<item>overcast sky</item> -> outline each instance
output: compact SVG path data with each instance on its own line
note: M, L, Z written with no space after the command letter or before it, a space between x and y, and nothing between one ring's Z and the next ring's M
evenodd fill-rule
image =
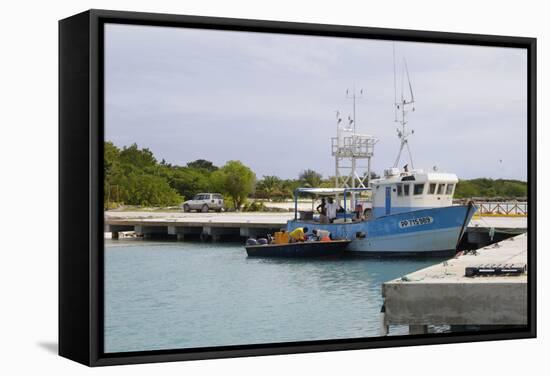
M254 170L257 176L267 175L294 178L304 169L313 168L327 177L334 175L334 160L331 155L330 140L336 133L335 110L339 110L345 118L352 113L352 101L346 98L346 88L363 88L366 94L357 103L357 131L378 137L372 169L379 173L394 163L399 146L394 119L394 98L392 42L371 40L187 29L177 28L108 24L105 33L105 138L119 146L134 144L151 149L157 158L180 166L196 159L208 159L221 166L228 160L240 160ZM454 172L461 178L481 177L527 179L527 50L505 48L396 42L395 47L398 64L406 57L416 101L416 111L408 117L409 125L415 132L410 141L415 167L429 169L436 164L440 171ZM401 85L400 70L398 66L398 91Z

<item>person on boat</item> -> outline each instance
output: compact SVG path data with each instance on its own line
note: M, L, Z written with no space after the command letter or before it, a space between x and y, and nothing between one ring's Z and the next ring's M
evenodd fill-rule
M291 242L302 242L306 240L307 239L307 235L308 228L306 227L298 227L289 233L290 241Z
M326 202L325 198L322 198L321 203L321 204L317 206L316 210L320 213L320 223L327 223L329 222L328 219L326 212Z
M335 203L332 197L328 197L328 202L325 207L326 207L326 214L328 218L329 222L333 222L337 215L337 212L339 208L339 204Z
M355 218L357 221L361 221L364 219L363 216L363 208L362 204L358 203L355 207Z

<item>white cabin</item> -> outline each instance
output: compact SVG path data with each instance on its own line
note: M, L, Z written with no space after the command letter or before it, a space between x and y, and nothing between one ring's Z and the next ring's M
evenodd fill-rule
M452 200L458 179L455 174L439 172L435 171L431 172L425 172L422 170L413 170L409 171L396 168L391 168L384 171L384 178L373 180L371 184L373 193L373 216L375 217L417 210L440 207L452 206Z

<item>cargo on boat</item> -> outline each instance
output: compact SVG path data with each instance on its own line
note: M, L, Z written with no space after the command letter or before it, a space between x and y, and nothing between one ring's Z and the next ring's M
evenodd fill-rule
M333 240L329 241L310 241L281 244L247 245L245 247L249 257L284 257L288 258L325 257L333 257L343 255L348 245L352 241L348 240Z

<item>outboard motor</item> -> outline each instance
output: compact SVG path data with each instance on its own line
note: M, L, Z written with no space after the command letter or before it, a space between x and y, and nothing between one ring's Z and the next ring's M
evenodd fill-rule
M258 241L256 239L250 238L248 240L247 238L246 244L247 246L258 245Z

